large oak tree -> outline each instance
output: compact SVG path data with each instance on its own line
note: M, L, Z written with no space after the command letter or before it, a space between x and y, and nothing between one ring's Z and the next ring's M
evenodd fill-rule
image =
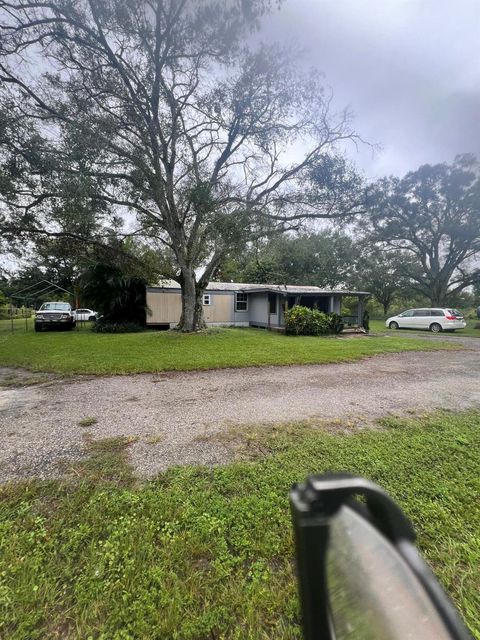
M357 211L360 199L358 178L337 152L337 145L356 138L346 113L331 114L331 97L324 92L318 72L303 73L291 52L278 46L253 45L252 29L269 6L269 0L0 0L0 75L2 101L17 133L3 143L4 223L25 231L50 228L52 213L61 206L66 182L81 185L81 192L100 217L110 210L135 211L140 229L162 241L174 257L182 292L181 329L192 330L203 325L201 295L227 253L242 249L248 239L261 232L264 224L287 230L308 219L347 216Z
M401 178L385 178L372 186L370 197L370 215L364 218L363 223L371 241L378 243L380 247L393 250L410 258L402 262L402 274L408 278L413 289L430 299L432 306L445 306L449 298L480 281L480 164L471 154L456 157L454 164L425 165Z

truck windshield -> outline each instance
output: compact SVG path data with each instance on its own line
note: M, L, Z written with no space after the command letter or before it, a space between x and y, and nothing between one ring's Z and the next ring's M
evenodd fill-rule
M70 311L70 306L68 303L54 302L48 302L41 305L40 311L51 310L66 311Z

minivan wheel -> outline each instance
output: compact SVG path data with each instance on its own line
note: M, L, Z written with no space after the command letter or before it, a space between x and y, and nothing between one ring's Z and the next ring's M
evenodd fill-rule
M430 326L430 331L436 333L441 332L442 330L442 328L440 324L436 323L432 323Z
M389 323L389 328L392 330L397 330L399 327L398 323L394 321L393 321Z

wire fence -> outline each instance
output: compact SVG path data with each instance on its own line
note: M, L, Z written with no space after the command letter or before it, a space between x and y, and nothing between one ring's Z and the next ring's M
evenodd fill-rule
M23 333L35 330L35 309L26 307L17 307L13 306L7 306L0 307L0 324L1 332L18 333ZM86 330L92 327L94 323L92 320L77 318L75 322L75 326L73 330L78 331ZM65 329L64 325L58 324L47 328L53 330Z

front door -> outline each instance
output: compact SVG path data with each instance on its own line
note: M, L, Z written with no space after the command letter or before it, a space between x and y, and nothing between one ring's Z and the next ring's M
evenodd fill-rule
M413 323L414 319L413 316L413 310L409 310L404 312L397 317L399 327L404 328L413 328Z

